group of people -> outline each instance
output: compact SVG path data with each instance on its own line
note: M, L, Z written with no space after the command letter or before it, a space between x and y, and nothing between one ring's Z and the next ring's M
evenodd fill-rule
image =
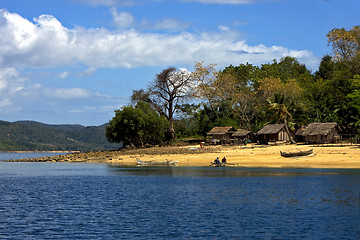
M226 160L227 162L225 155L224 157L221 161L221 163L219 157L216 158L212 164L213 165L219 166L223 166L227 163Z

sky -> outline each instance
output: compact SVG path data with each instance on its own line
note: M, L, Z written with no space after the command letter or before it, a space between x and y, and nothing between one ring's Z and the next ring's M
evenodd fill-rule
M49 124L80 124L86 126L97 126L108 122L115 116L114 111L128 104L133 90L143 89L164 69L169 67L184 68L192 71L196 62L202 61L206 64L217 64L218 70L230 65L235 66L246 63L260 66L287 56L292 56L313 71L317 70L322 57L327 54L332 54L325 35L334 28L344 28L349 29L360 24L360 0L60 0L0 0L0 120L12 122L22 120L38 121Z

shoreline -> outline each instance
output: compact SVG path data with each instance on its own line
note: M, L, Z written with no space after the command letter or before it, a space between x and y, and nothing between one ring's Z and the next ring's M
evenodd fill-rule
M98 151L81 153L77 152L61 155L28 159L24 159L6 160L12 162L54 162L97 163L113 165L135 166L137 163L137 159L147 162L151 161L156 162L177 161L177 166L182 167L202 167L209 166L212 161L218 156L221 160L225 155L227 162L234 165L228 167L244 167L285 168L335 168L360 169L360 145L351 145L347 146L341 145L323 145L319 146L309 145L277 145L273 146L265 145L248 144L247 146L206 146L202 148L198 145L178 146L156 147L141 149L126 149L115 151ZM314 155L310 156L286 158L280 155L280 151L285 152L303 151L313 149Z

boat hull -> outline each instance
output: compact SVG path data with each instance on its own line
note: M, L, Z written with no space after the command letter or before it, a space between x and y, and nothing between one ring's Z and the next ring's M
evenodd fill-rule
M313 149L311 149L306 151L290 152L284 152L280 151L281 156L286 157L294 157L307 156L313 154Z

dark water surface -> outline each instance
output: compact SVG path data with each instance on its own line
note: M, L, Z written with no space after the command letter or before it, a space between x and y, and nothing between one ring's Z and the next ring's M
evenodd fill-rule
M0 162L0 239L359 239L360 213L360 170L326 169L298 169L200 168L113 167L104 165L65 163L14 163Z

